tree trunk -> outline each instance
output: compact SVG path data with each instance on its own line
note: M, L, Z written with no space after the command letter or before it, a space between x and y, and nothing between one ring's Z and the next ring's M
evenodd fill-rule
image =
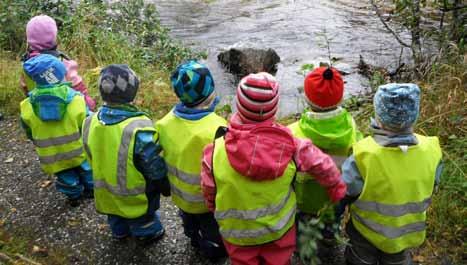
M415 67L417 67L421 64L423 60L422 56L421 43L421 34L420 23L421 19L420 0L414 0L411 5L412 5L412 12L411 35L411 48L415 65Z

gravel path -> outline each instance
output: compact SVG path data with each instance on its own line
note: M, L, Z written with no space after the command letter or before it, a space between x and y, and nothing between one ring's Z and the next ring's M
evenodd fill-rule
M211 264L197 253L183 234L180 218L178 218L176 207L172 204L169 198L162 198L161 207L161 219L166 229L166 234L162 240L150 246L142 247L131 240L124 243L114 241L111 236L105 216L96 214L92 200L86 200L78 208L70 208L66 203L65 197L56 191L53 182L54 178L43 173L40 168L39 163L32 144L27 140L16 119L8 118L0 122L0 219L5 219L5 226L7 230L30 234L28 236L34 238L37 245L46 246L51 249L58 248L64 250L72 264ZM343 264L341 258L334 257L332 264ZM226 261L219 264L230 264ZM323 264L331 264L330 261Z

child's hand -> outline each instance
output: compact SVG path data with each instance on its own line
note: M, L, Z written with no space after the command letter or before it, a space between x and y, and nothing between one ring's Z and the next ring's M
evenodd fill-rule
M26 95L24 96L28 96L29 91L28 90L26 83L23 76L21 74L20 78L20 80L19 87L24 91L22 92Z
M345 183L343 181L339 181L336 185L327 188L327 192L331 201L334 203L335 203L341 200L345 196L347 188Z

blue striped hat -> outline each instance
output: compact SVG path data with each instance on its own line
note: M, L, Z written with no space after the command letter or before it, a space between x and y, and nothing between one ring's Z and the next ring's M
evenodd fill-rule
M172 86L178 98L188 107L192 107L201 103L209 97L214 91L215 87L213 78L208 68L204 65L190 59L189 61L185 62L178 66L171 76L171 80Z

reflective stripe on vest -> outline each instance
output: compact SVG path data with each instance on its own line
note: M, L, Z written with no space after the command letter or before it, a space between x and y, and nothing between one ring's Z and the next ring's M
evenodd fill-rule
M178 178L179 180L188 184L195 185L199 185L201 180L199 175L192 174L184 172L172 166L168 165L167 164L168 170L168 172Z
M204 203L204 198L202 195L198 194L193 194L187 193L181 190L177 187L175 185L171 184L171 189L173 193L185 200L191 203Z
M357 231L376 247L387 253L397 253L405 249L419 246L425 240L425 228L426 211L429 206L434 185L436 169L441 158L441 151L437 138L415 135L418 140L418 144L409 147L406 153L397 147L383 147L376 143L373 137L367 137L354 145L354 154L356 163L364 182L363 190L359 197L352 205L350 209L352 221Z
M279 232L285 228L288 223L294 218L296 207L294 206L290 211L273 226L267 226L262 228L256 229L244 229L246 230L232 229L228 230L220 229L221 235L225 238L255 238L264 236L272 233Z
M357 221L363 224L375 232L384 236L391 239L394 239L411 233L424 231L426 227L425 221L420 222L412 223L399 227L386 226L370 220L371 219L366 219L358 215L357 213L353 212L352 215Z
M224 211L215 211L215 218L219 220L231 218L247 220L255 220L261 217L278 214L284 207L289 199L294 189L290 188L287 194L279 203L275 205L271 205L267 207L251 210L243 210L231 209Z
M79 140L81 136L79 132L78 132L68 135L51 138L41 139L34 139L33 142L35 146L43 148L48 147L66 144L75 141Z
M224 240L232 244L243 246L249 246L263 244L279 239L294 225L294 220L296 208L296 202L295 193L292 188L292 184L296 170L295 164L291 161L282 176L272 180L264 181L256 181L240 174L230 165L225 147L224 139L220 138L215 141L213 153L213 172L217 191L215 200L216 208L214 215L219 225L219 230Z
M162 154L167 164L168 170L168 176L171 186L172 194L171 199L177 207L190 214L200 214L209 212L205 204L200 184L201 161L204 147L214 140L215 133L219 126L226 126L226 121L215 113L211 113L204 117L198 120L188 120L175 116L172 110L156 123L156 129L159 134L159 142L164 150Z
M76 157L77 157L81 156L83 152L83 148L81 147L80 147L76 149L68 152L55 154L56 155L44 156L39 156L39 159L40 163L47 165L48 164L52 164L60 161L72 159Z
M84 149L89 159L92 159L92 156L88 145L88 141L90 125L94 115L97 115L95 114L92 115L87 117L84 122L82 127L83 133L83 143Z
M410 202L405 204L399 205L394 205L381 203L370 201L366 201L358 200L354 202L355 207L365 211L369 211L376 212L382 215L398 217L398 216L402 216L407 214L423 212L427 210L431 202L431 197L418 203L414 202Z

